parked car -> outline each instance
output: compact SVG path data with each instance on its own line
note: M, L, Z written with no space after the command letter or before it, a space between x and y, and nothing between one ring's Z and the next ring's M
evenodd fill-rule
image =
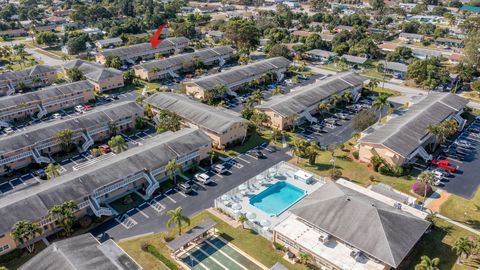
M216 172L222 174L226 172L227 170L227 168L222 164L216 164L212 166L212 169Z
M443 176L449 177L453 174L450 171L443 168L437 168L433 171L437 171L443 174Z
M105 154L111 152L111 151L110 147L106 144L103 144L98 147L99 149L102 153L103 154Z
M74 107L74 110L79 113L83 113L83 108L85 108L81 105L78 105Z
M198 173L194 175L195 179L201 183L206 184L208 184L212 182L211 178L205 173Z
M432 165L436 166L434 167L442 168L446 170L448 170L453 173L457 172L458 166L449 163L449 161L445 160L432 160Z
M3 129L4 133L8 135L14 133L14 131L11 127L7 127Z
M89 111L93 109L93 106L89 105L84 105L83 107L83 111Z
M253 150L249 152L251 153L250 154L255 157L260 159L261 158L265 158L265 155L261 152L263 151L257 150Z
M61 119L62 118L61 114L57 113L54 113L52 116L53 119Z
M182 182L177 185L181 192L185 194L191 193L193 190L192 186L187 182Z
M46 180L47 179L47 175L45 171L46 170L40 169L34 172L34 174L38 177L43 180Z

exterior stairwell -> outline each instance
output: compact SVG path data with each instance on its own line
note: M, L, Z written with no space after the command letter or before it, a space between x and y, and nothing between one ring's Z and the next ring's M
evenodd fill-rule
M226 62L224 58L220 57L218 58L219 64L219 66L222 67Z
M44 117L48 112L46 110L42 105L38 104L37 106L39 110L38 115L37 113L37 118L40 119Z
M112 216L116 214L112 209L104 207L101 207L96 198L89 196L88 199L92 210L97 217L106 216Z
M159 186L159 183L150 172L144 172L144 176L149 184L146 190L145 200L146 199L152 198L151 197L155 191Z
M10 124L4 121L1 121L0 119L0 127L10 127Z
M172 70L170 69L167 70L167 71L169 75L173 77L173 78L177 78L180 76Z
M50 158L43 156L39 153L37 149L34 148L32 151L32 155L36 163L49 163L51 162Z
M94 141L90 135L88 131L82 133L82 136L85 140L81 147L82 152L86 152L94 143Z
M305 117L305 119L306 119L311 123L317 123L318 121L317 119L312 116L309 112L305 111L306 112L301 113L301 116Z
M8 89L6 93L8 96L9 94L9 96L14 94L15 93L15 89L10 81L7 85Z

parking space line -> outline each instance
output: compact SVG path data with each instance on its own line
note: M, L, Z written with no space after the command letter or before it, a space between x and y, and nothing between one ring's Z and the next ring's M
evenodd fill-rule
M166 193L164 194L166 198L167 198L174 203L178 203L176 201L167 194Z
M148 218L150 217L146 214L140 209L139 208L134 208L137 210L139 210L137 211L145 217Z
M247 156L248 156L254 159L258 160L259 159L247 153L243 154Z
M182 196L186 198L187 196L188 198L188 196L184 194L184 193L177 189L176 188L177 193L178 193Z
M221 178L224 178L221 174L218 173L216 174L215 175Z
M235 157L237 158L249 164L250 164L250 161L248 161L244 159L239 156Z

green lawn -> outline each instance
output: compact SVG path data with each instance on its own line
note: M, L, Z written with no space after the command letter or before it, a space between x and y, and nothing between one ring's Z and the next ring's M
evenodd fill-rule
M226 154L230 156L236 156L249 150L262 143L270 141L262 135L256 132L253 132L247 140L243 145L239 145L227 150L225 153ZM222 151L219 152L222 153Z
M348 70L347 68L343 68L339 65L335 63L328 63L330 64L322 65L321 64L320 68L327 70L338 72L346 71Z
M441 214L450 218L454 220L462 223L477 230L480 230L480 192L478 189L473 198L469 200L459 196L451 194L449 198L441 205L440 212Z
M185 231L200 223L207 218L212 219L217 222L217 229L221 236L269 268L279 261L290 269L295 270L306 270L306 267L298 264L292 265L281 258L284 255L274 250L270 241L248 230L239 228L237 230L208 212L205 211L191 218L191 225L182 229ZM150 254L141 249L141 244L149 244L153 245L165 256L170 258L169 252L165 244L164 236L175 236L176 228L172 231L159 233L125 241L119 242L119 245L146 270L161 269L167 269L161 263Z
M400 92L392 89L382 87L380 82L380 85L373 88L372 91L375 92L380 93L384 93L388 94L392 96L400 96L401 94Z
M126 211L135 207L139 205L144 202L144 199L136 193L134 192L131 193L120 198L108 204L116 211L120 214L126 212ZM128 198L131 198L132 202L127 202Z
M384 74L384 73L378 71L376 67L371 67L373 68L367 68L361 71L363 72L359 73L364 76L370 78L374 78L383 81L383 80L387 80L387 81L392 78L392 76L388 74Z

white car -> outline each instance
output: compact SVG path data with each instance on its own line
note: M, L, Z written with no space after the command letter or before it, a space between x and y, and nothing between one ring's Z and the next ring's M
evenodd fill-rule
M79 113L83 113L83 106L82 105L78 105L76 106L75 106L74 110Z
M14 133L14 131L11 127L8 127L4 128L4 131L7 135L10 134Z
M196 174L195 175L195 179L201 183L206 184L211 183L212 181L209 176L205 173L198 173Z
M52 118L55 119L61 119L62 118L61 114L57 113L56 113L52 115Z
M226 172L227 170L227 169L224 165L220 164L216 164L212 166L212 169L216 172L220 174L222 174Z

